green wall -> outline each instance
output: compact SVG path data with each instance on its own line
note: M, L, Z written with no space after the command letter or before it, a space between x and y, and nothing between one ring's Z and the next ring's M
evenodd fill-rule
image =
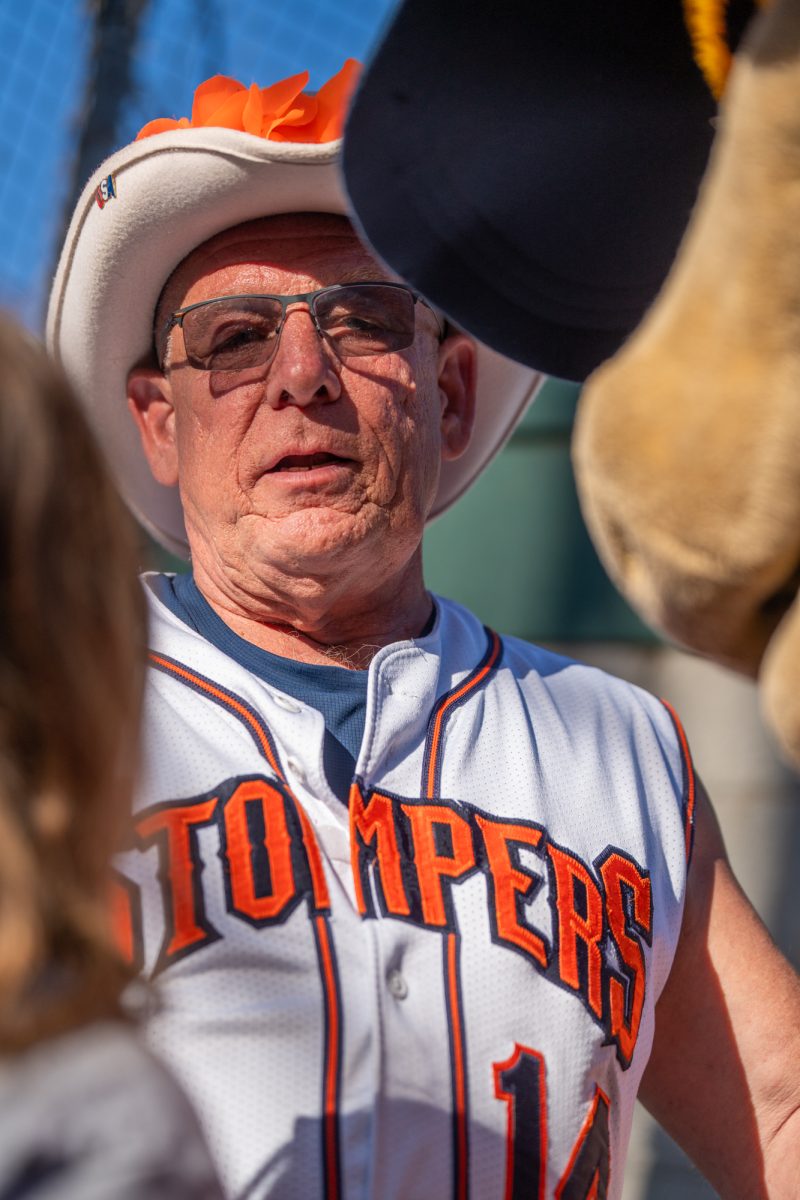
M609 581L593 549L580 514L569 456L569 444L579 386L549 379L509 443L463 499L430 526L423 545L427 586L462 602L499 631L539 641L601 640L653 641L653 636L625 603Z

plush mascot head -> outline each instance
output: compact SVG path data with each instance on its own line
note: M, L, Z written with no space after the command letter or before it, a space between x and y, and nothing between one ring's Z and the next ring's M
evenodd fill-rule
M787 754L800 766L800 155L800 0L774 0L747 26L759 4L733 0L618 0L611 4L569 0L554 6L456 4L406 0L370 66L351 113L345 147L346 182L365 231L383 257L458 323L507 354L553 374L588 382L580 401L574 441L576 476L589 529L613 579L646 620L684 646L760 679L765 712Z
M685 646L759 679L763 711L787 757L800 766L800 227L800 2L775 0L754 23L738 53L723 96L717 140L688 231L666 285L638 330L620 352L592 376L582 395L574 440L574 459L585 515L597 546L616 583L647 620Z

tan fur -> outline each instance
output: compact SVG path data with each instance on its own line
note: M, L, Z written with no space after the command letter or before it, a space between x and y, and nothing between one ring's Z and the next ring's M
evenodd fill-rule
M574 443L574 463L586 519L612 577L648 621L688 647L753 676L762 671L766 712L785 750L800 765L800 606L796 599L800 567L800 0L777 0L757 20L736 62L722 109L720 131L695 213L672 273L644 322L621 351L590 378L580 403Z

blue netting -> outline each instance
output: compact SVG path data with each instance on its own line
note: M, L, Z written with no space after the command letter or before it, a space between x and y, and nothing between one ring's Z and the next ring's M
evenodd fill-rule
M0 5L0 304L13 309L31 328L40 329L65 207L72 186L78 145L86 116L92 70L93 25L98 10L114 4L76 0L26 0L25 4ZM111 145L103 146L103 154L130 139L145 122L156 116L189 115L195 84L216 72L263 85L308 68L312 90L333 74L347 57L365 58L396 0L214 0L150 0L144 6L136 38L131 41L131 87L121 107ZM125 0L119 0L115 8L125 11Z
M36 327L40 320L45 282L43 275L49 268L69 186L70 153L75 137L74 122L81 102L87 61L88 23L80 5L51 0L30 0L24 5L5 5L0 8L0 211L0 303L15 310L30 325Z

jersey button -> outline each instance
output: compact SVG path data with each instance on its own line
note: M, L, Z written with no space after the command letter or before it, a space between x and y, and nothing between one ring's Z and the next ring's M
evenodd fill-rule
M387 982L390 993L397 999L401 1000L407 997L408 993L408 985L403 975L398 969L394 968L388 972L387 978Z
M290 699L278 693L272 693L272 698L277 705L286 711L292 713L297 713L301 711L300 706Z

